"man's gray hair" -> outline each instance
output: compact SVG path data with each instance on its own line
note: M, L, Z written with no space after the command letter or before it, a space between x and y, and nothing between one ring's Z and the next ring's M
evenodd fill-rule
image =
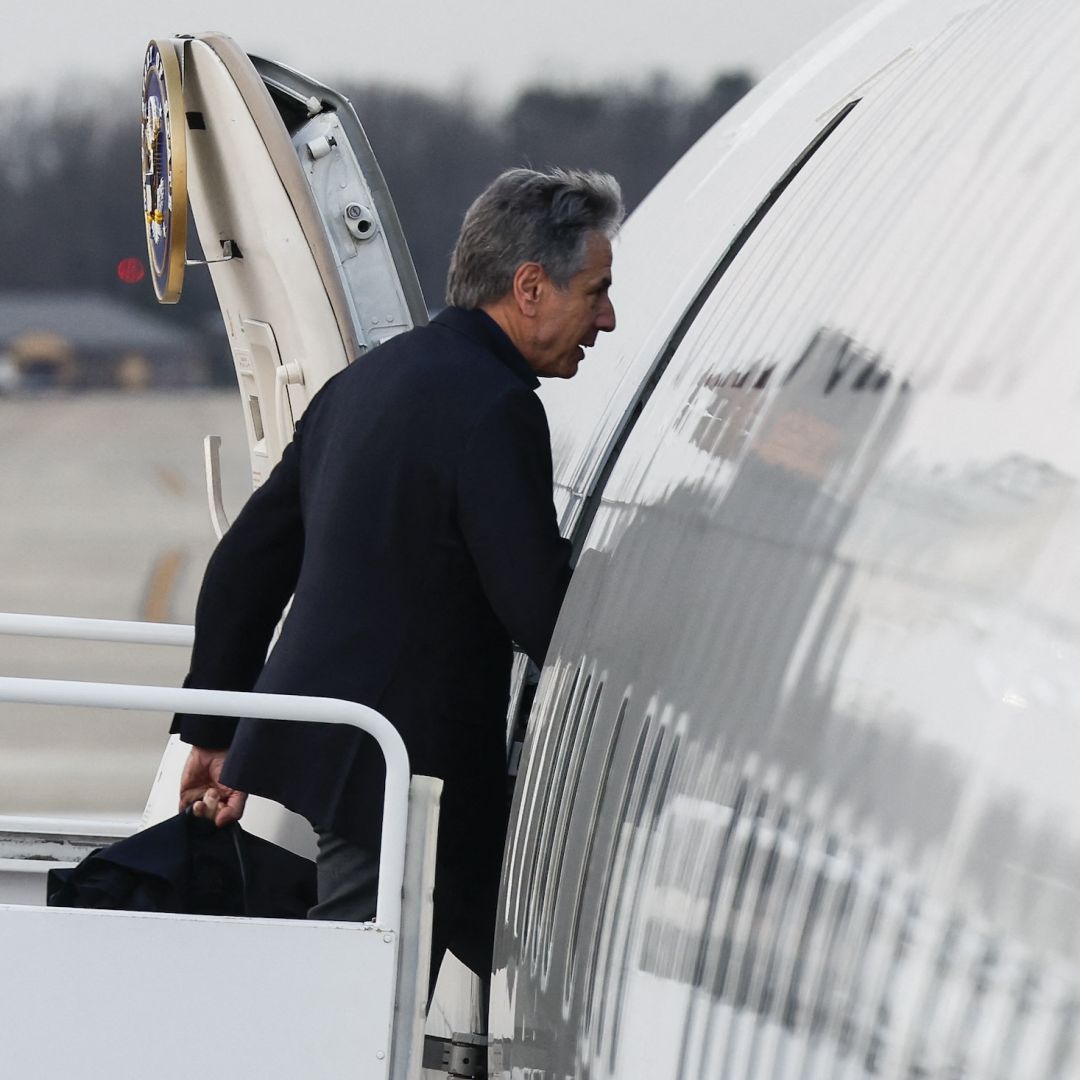
M447 289L447 302L470 310L498 300L510 291L516 269L525 262L538 262L558 287L563 289L584 266L589 235L596 231L611 239L625 214L619 184L612 176L601 172L555 169L547 173L519 167L500 174L467 211L451 259Z

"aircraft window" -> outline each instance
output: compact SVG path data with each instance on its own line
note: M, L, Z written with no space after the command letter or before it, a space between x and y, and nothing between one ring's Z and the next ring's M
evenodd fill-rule
M572 536L575 561L584 543L600 503L600 499L620 454L658 383L701 311L736 259L782 197L803 170L859 104L862 99L855 99L845 105L814 139L781 178L736 236L681 318L650 373L640 388L636 399L620 431L612 443L588 495ZM764 387L772 373L771 368L764 371L757 382Z
M568 951L568 960L564 984L564 1004L570 1004L577 962L577 949L580 932L584 894L600 817L612 771L612 762L617 748L629 701L629 697L624 697L610 735L601 766L599 783L593 803L589 823L585 834L586 842L581 862L571 913L571 928Z

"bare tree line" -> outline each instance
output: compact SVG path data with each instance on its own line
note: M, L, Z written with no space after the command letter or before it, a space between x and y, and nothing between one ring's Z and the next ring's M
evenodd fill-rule
M464 98L450 99L417 90L372 83L341 87L356 107L391 188L430 307L441 306L448 254L464 209L487 181L502 168L520 164L600 168L619 177L631 209L695 140L751 87L752 79L744 72L720 74L703 93L686 92L665 76L654 76L634 84L568 88L542 84L523 91L503 109L490 113ZM152 287L146 281L135 287L119 284L115 268L127 256L144 257L139 149L138 89L90 87L65 95L62 106L11 99L0 102L0 131L4 148L0 163L0 289L99 291L148 307L154 305ZM184 298L173 317L197 326L217 310L207 276L189 273Z

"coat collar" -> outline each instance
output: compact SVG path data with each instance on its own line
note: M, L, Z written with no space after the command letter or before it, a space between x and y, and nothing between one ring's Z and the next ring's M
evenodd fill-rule
M524 357L497 323L485 312L479 309L469 310L457 307L448 307L435 317L432 322L449 328L463 335L493 354L528 386L534 389L539 386L539 380Z

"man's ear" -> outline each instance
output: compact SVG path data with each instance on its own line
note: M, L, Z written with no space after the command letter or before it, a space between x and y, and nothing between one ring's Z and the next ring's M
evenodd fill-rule
M512 289L515 302L521 313L529 318L535 314L542 293L548 281L546 273L541 265L535 262L527 262L520 265L515 272Z

